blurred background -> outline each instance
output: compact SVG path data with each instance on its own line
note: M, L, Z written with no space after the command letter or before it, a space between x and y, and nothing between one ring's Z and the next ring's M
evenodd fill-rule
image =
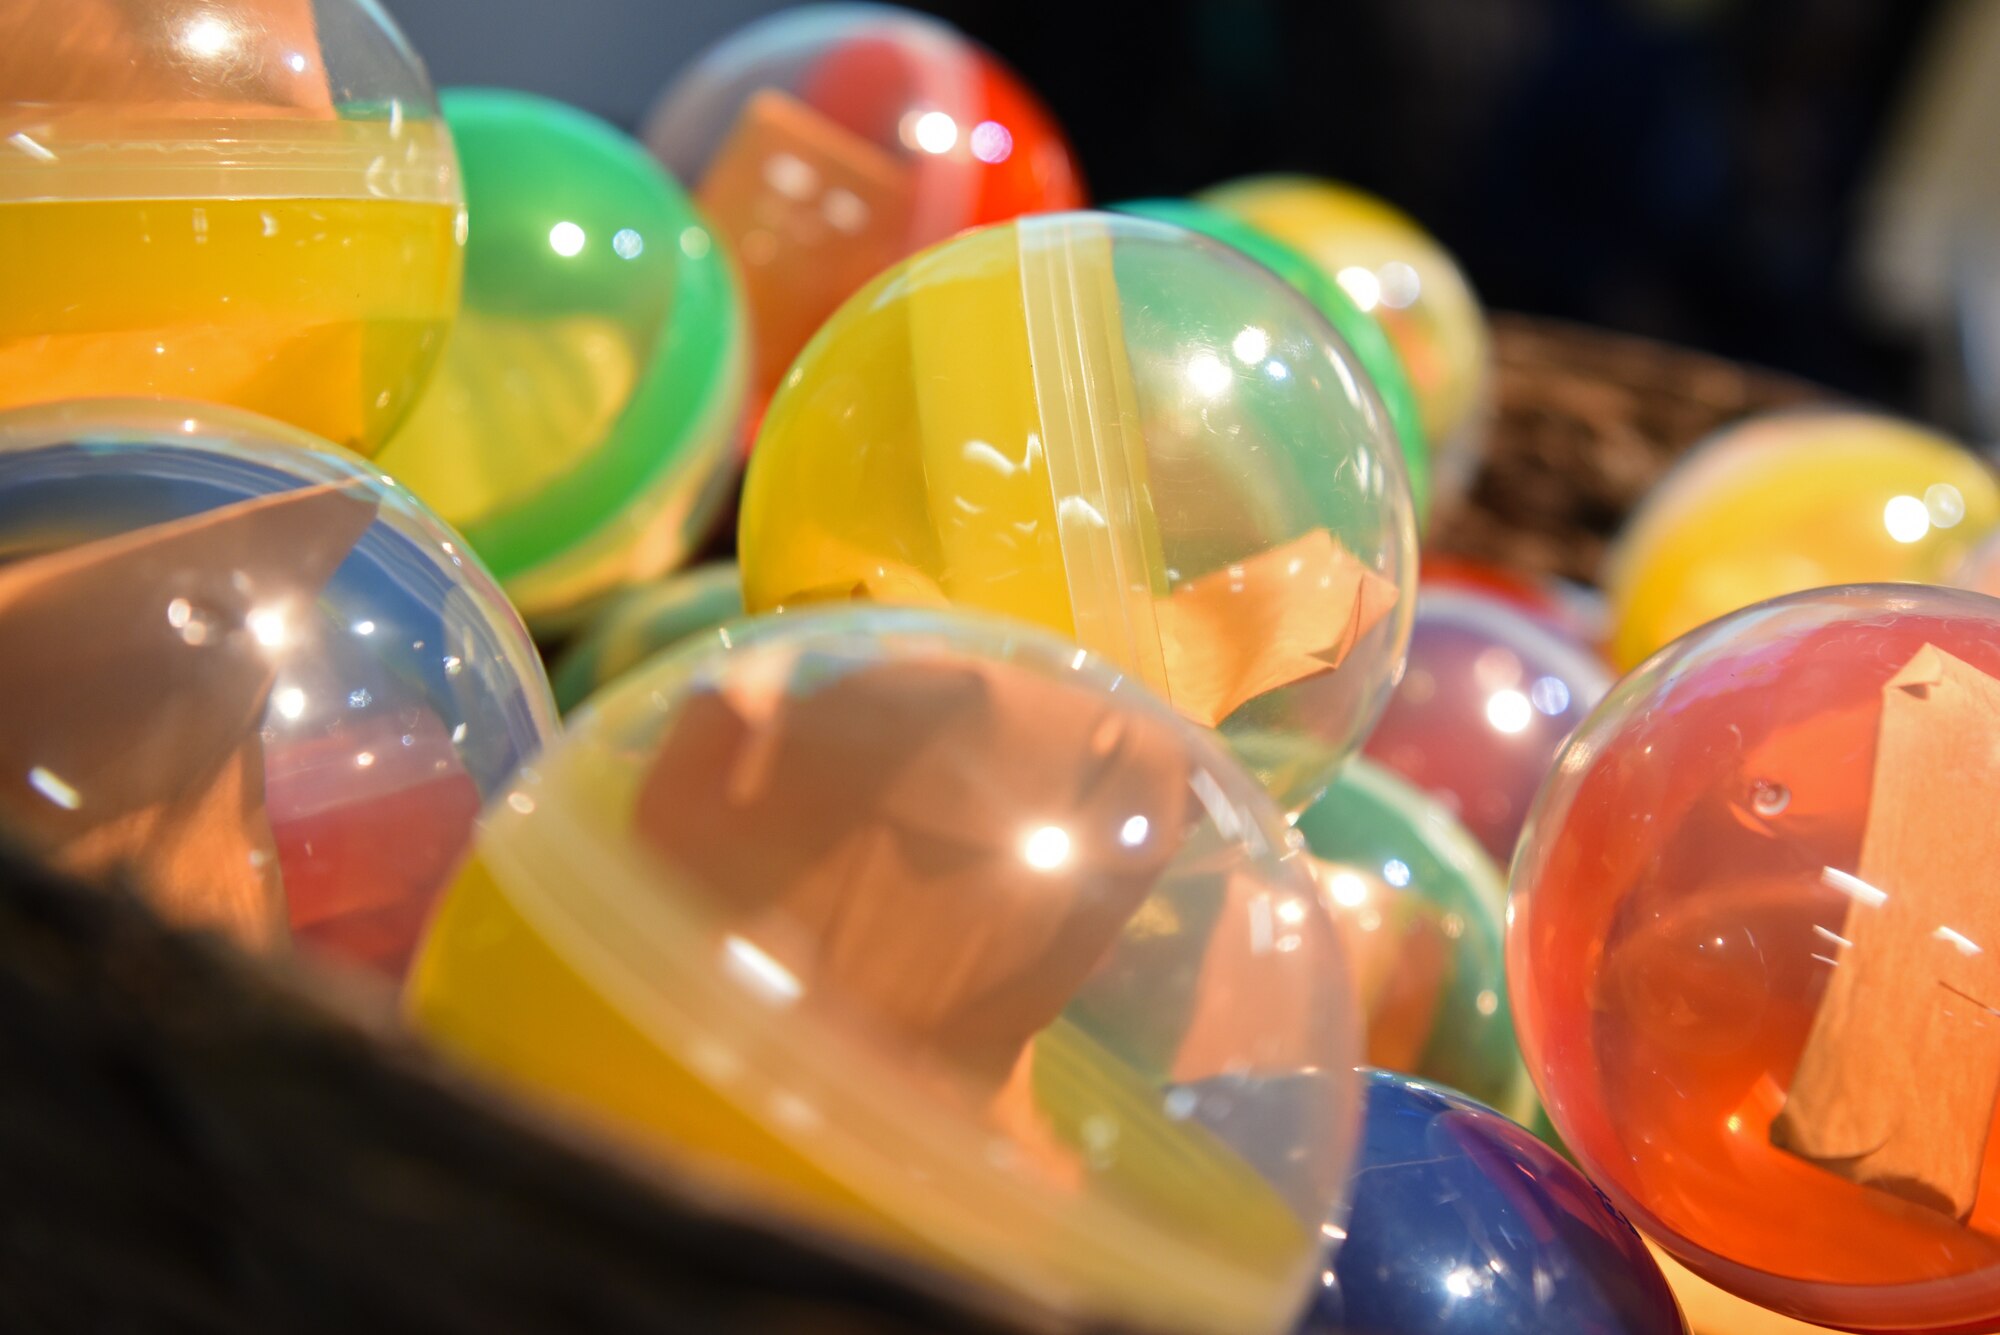
M942 0L913 6L945 17L1002 54L1044 95L1073 137L1098 200L1181 193L1252 171L1300 170L1356 183L1402 205L1456 250L1489 304L1671 339L1784 370L1939 422L1984 442L2000 436L2000 398L1989 378L2000 365L2000 0L1169 0L1023 4L1015 0ZM387 0L441 84L498 84L551 94L632 128L669 77L709 43L780 3L753 0Z

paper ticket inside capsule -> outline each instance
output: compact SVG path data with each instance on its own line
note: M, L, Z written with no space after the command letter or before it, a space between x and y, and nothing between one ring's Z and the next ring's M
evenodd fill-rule
M754 318L758 386L768 392L818 327L844 300L905 254L913 205L913 185L908 168L886 151L783 92L767 88L752 96L695 191L701 208L730 241Z
M132 0L62 0L58 3L12 3L0 8L0 84L14 105L40 104L34 115L59 114L75 104L130 113L242 115L304 114L331 119L334 108L312 0L236 0L215 7L137 3ZM0 128L11 128L8 116L0 113Z
M1031 1039L1059 1014L1176 855L1189 817L1186 746L1168 721L1116 709L1089 690L1001 664L893 662L857 668L805 693L708 691L686 699L642 786L634 819L641 838L700 886L733 930L785 970L809 1005L826 1005L949 1059L958 1072L990 1090L1005 1082ZM1135 847L1118 838L1137 818L1151 834Z
M1316 528L1289 542L1183 584L1157 606L1168 688L1178 711L1207 726L1216 726L1246 702L1289 684L1338 669L1361 640L1390 614L1400 597L1395 584L1360 561L1324 528Z
M0 714L0 821L57 864L88 877L128 868L168 917L228 930L248 945L269 945L283 938L284 918L277 857L263 805L262 721L289 625L312 613L314 601L376 516L376 505L347 484L328 484L243 502L11 564L0 571L0 693L15 704Z
M1837 957L1782 1109L1771 1128L1772 1143L1847 1179L1964 1220L1972 1213L2000 1087L2000 830L1993 820L1993 798L2000 786L2000 681L1928 643L1884 684L1868 813L1856 869L1830 869L1823 879L1848 894Z

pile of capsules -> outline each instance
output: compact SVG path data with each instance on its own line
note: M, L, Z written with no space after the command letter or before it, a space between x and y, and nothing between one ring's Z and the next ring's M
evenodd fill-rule
M1271 177L1095 212L1057 123L1005 65L939 21L882 7L800 8L744 28L670 83L637 140L576 110L508 91L432 91L417 58L370 0L0 0L0 824L53 863L84 877L128 874L170 920L401 988L409 1025L497 1087L770 1208L1063 1313L1177 1335L1475 1332L1979 1331L2000 1318L2000 601L2000 484L1975 454L1910 423L1834 409L1749 420L1699 449L1639 509L1592 593L1419 555L1427 517L1477 473L1487 412L1484 316L1453 260L1399 212L1330 182ZM734 508L739 563L679 573Z

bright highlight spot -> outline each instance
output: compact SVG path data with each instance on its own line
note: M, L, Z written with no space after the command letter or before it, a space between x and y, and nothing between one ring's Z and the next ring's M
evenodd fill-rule
M726 962L732 974L768 1002L783 1005L797 1000L803 994L803 988L796 976L770 955L743 938L732 935L726 939L724 947Z
M913 134L917 147L928 153L941 154L949 152L957 143L959 131L955 120L946 112L933 110L918 116L913 127Z
M1220 396L1229 388L1233 375L1223 360L1212 352L1204 350L1195 353L1188 358L1186 365L1186 377L1191 386L1203 396L1212 398Z
M1129 848L1136 847L1145 841L1149 831L1149 822L1144 815L1133 815L1121 827L1119 839L1122 845Z
M231 25L212 15L205 15L189 23L182 33L181 44L189 54L203 58L212 58L220 55L235 44L236 34Z
M306 705L306 695L302 689L295 687L284 687L275 692L272 698L274 706L282 717L288 720L296 720L303 716Z
M1898 543L1910 544L1921 540L1930 528L1930 513L1924 502L1915 496L1900 495L1890 499L1885 505L1883 515L1884 526L1890 537Z
M36 766L29 771L28 780L32 787L57 806L70 811L78 810L80 806L80 795L71 785L44 767Z
M1270 338L1266 331L1254 326L1247 326L1236 335L1232 344L1232 349L1239 360L1247 364L1254 364L1261 361L1268 355L1270 348Z
M1534 709L1527 696L1516 690L1497 691L1488 698L1485 712L1489 724L1502 733L1515 734L1524 730L1532 719Z
M1373 311L1381 302L1382 294L1380 281L1373 271L1363 266L1350 266L1339 271L1335 279L1360 309L1365 312Z
M283 612L275 608L259 608L251 611L246 618L246 624L259 644L268 648L281 646L285 640L285 622Z
M1941 529L1953 527L1963 520L1966 508L1964 498L1955 486L1947 483L1938 483L1927 487L1923 499L1931 525Z
M1010 131L1005 126L993 121L984 121L975 126L969 138L969 145L974 158L989 164L997 164L1006 161L1013 151L1013 138Z
M549 231L549 244L556 254L565 258L573 257L581 253L587 243L587 236L582 226L570 221L562 221L554 225Z
M1529 696L1532 704L1543 714L1553 717L1563 714L1570 706L1572 697L1567 684L1559 678L1552 676L1544 676L1536 680L1529 689Z
M644 253L645 245L643 236L637 230L626 228L615 233L612 240L612 249L619 258L627 260L635 259Z
M1361 877L1349 871L1340 871L1328 879L1328 890L1339 905L1351 908L1360 906L1367 899L1367 886Z
M1383 865L1383 879L1394 888L1404 888L1410 884L1412 877L1411 869L1403 860L1391 858Z
M1405 309L1414 303L1421 294L1421 278L1417 271L1405 261L1391 260L1381 266L1377 274L1381 304L1392 309Z
M1070 839L1066 831L1056 826L1048 825L1032 830L1023 843L1023 857L1031 868L1041 871L1052 871L1063 865L1070 855Z

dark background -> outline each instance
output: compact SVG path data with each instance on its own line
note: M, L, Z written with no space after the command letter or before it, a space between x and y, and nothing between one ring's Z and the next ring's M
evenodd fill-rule
M1009 59L1069 128L1098 199L1186 193L1229 177L1280 168L1324 174L1372 189L1414 213L1456 251L1489 304L1653 334L1788 370L1906 410L1922 411L1923 376L1915 350L1885 332L1856 301L1853 265L1857 197L1908 85L1913 56L1939 5L1935 0L1182 0L1121 3L938 0L913 6L946 17ZM545 91L633 127L665 83L713 39L778 4L768 0L387 0L441 84L490 83Z

